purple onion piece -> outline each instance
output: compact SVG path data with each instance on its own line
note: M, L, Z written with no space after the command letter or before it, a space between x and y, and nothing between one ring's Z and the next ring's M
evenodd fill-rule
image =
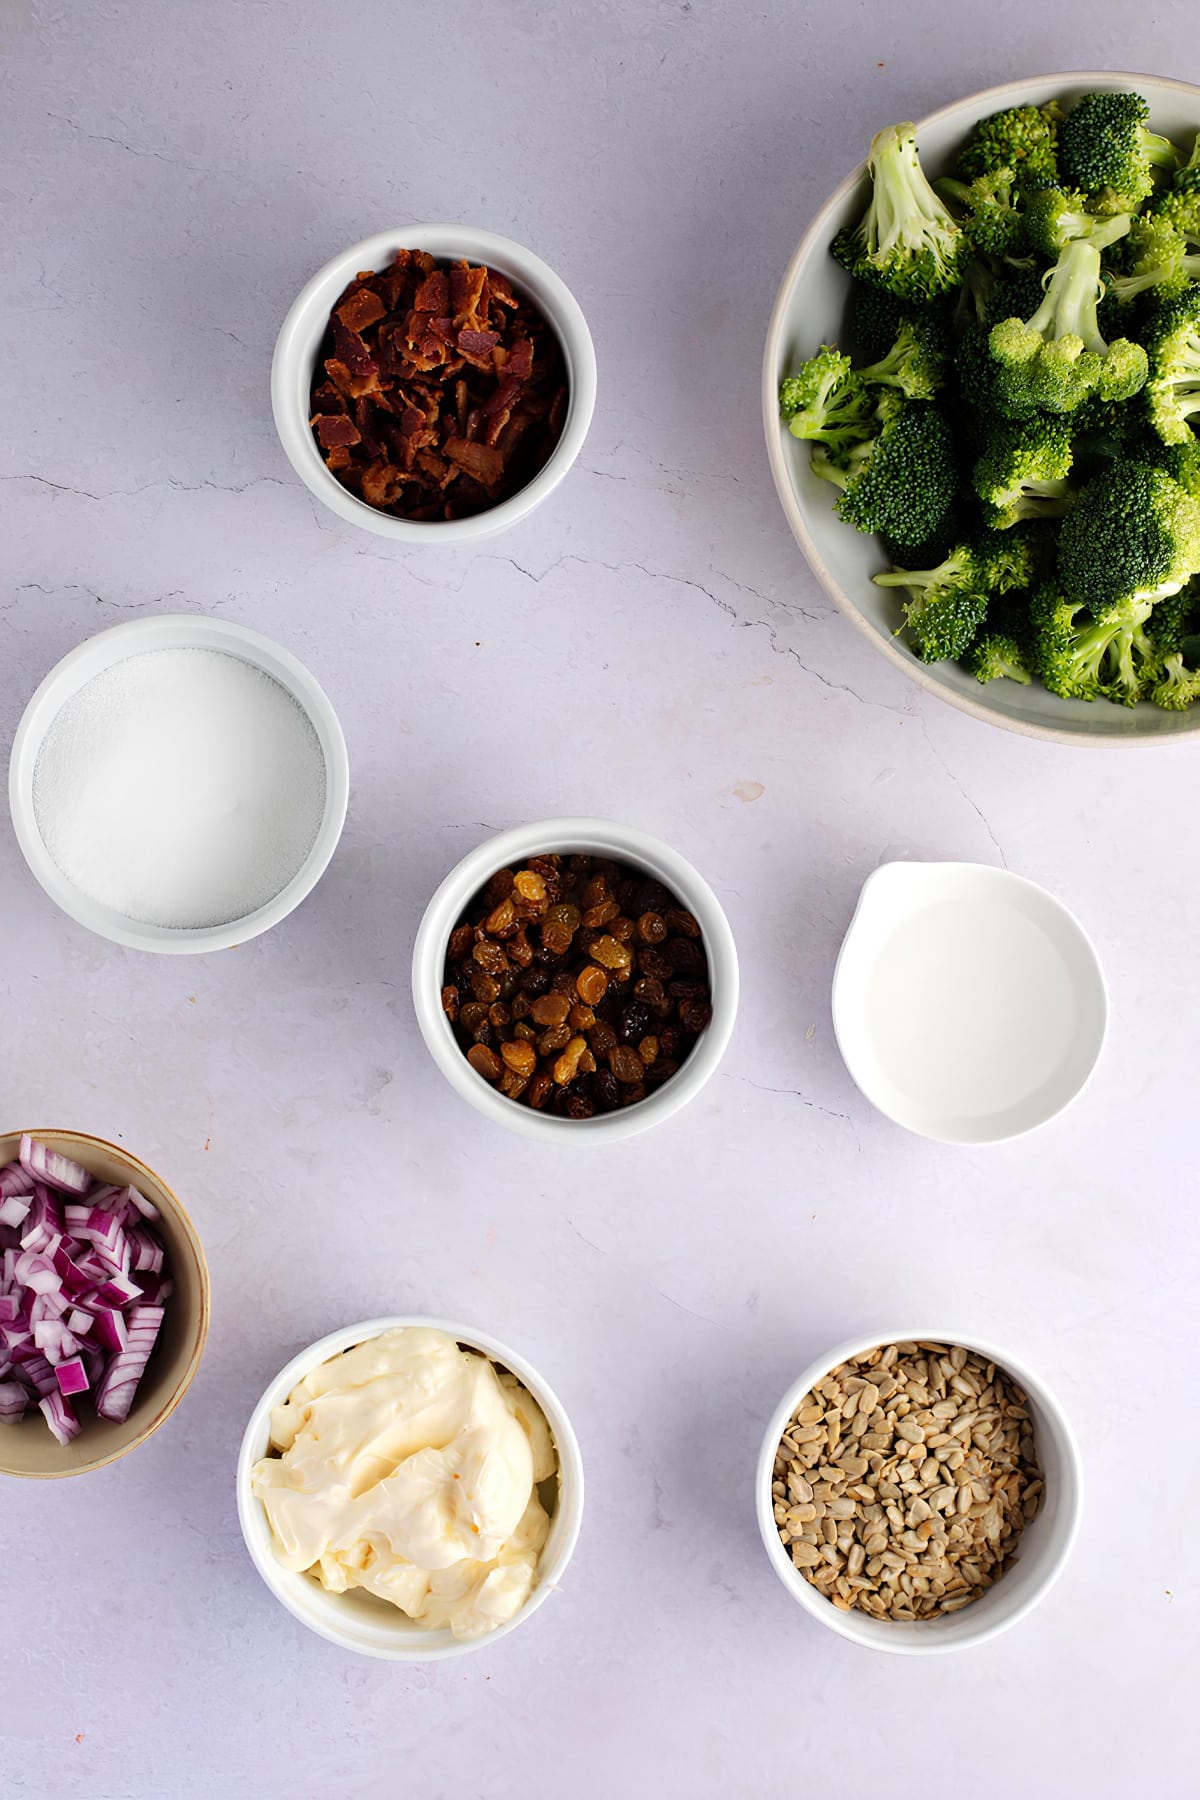
M92 1175L78 1163L40 1143L25 1133L20 1140L19 1160L22 1166L34 1178L64 1192L79 1195L87 1193L94 1184Z
M66 1445L80 1433L81 1425L66 1396L59 1391L56 1383L54 1390L44 1394L39 1403L40 1408L52 1433L62 1445Z

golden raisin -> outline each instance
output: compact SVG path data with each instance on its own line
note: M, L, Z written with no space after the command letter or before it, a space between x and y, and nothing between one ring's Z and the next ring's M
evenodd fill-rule
M494 975L502 973L507 966L507 958L501 946L486 939L482 939L474 945L472 955L476 964L487 973Z
M654 946L664 941L668 934L668 929L663 915L653 912L644 912L637 921L637 935L640 942L648 946Z
M522 1020L514 1023L511 1029L513 1038L528 1042L536 1042L538 1033L526 1022Z
M459 989L451 984L442 988L441 999L442 1008L452 1022L457 1018L459 1007Z
M620 909L617 901L610 897L597 905L587 908L582 915L582 923L585 927L596 929L607 925L617 917Z
M469 924L465 923L456 927L450 937L448 949L448 956L450 960L455 962L460 961L469 954L473 940L473 927Z
M493 976L482 971L478 971L471 978L472 991L477 1001L489 1006L500 997L500 985Z
M543 1056L550 1056L565 1048L571 1039L572 1033L568 1024L564 1021L545 1030L538 1041L538 1051Z
M638 1054L643 1064L648 1067L656 1061L659 1051L659 1042L657 1037L653 1035L648 1035L641 1040L638 1046Z
M578 1071L580 1075L586 1075L594 1073L597 1067L596 1058L590 1049L585 1049L580 1056L578 1064Z
M502 1074L503 1064L493 1050L482 1044L474 1044L467 1053L467 1059L475 1070L489 1082L495 1082Z
M558 993L551 993L539 997L533 1001L530 1011L534 1022L543 1026L554 1026L562 1023L566 1020L572 1004L566 995Z
M526 1079L532 1075L536 1066L536 1056L533 1046L523 1038L501 1044L500 1055L509 1068Z
M528 1077L520 1074L510 1068L505 1070L500 1085L501 1092L511 1099L519 1099L527 1085Z
M628 970L631 962L631 954L628 948L610 935L606 934L597 939L591 946L591 954L595 961L601 964L608 970Z
M541 930L541 942L544 949L554 956L563 956L570 947L573 935L566 925L556 920L548 920L543 923Z
M585 1038L577 1035L571 1038L563 1052L556 1060L552 1072L554 1082L560 1086L564 1086L574 1079L577 1073L580 1059L587 1047Z
M590 1006L577 1003L572 1006L568 1018L572 1029L577 1032L586 1030L595 1023L595 1013Z
M507 956L521 968L526 968L532 963L535 953L534 947L529 941L523 923L506 945Z
M506 898L489 914L485 922L485 931L494 936L498 936L514 926L516 919L515 910L511 900Z
M497 1001L490 1008L487 1015L490 1023L498 1030L502 1029L510 1023L511 1017L510 1008L502 1001Z
M598 1005L607 990L608 978L604 970L595 964L587 964L576 978L576 988L581 1000L591 1007Z
M514 890L521 900L536 905L545 904L547 897L546 883L542 875L530 869L523 869L516 874L513 883Z

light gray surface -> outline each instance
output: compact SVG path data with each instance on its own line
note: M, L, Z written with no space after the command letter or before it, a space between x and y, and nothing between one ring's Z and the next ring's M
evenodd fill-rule
M737 1796L779 1791L1099 1797L1192 1792L1190 1678L1198 1648L1194 1519L1196 915L1195 751L1118 758L1013 739L919 695L829 609L778 513L759 436L757 360L776 280L804 222L877 127L1004 78L1084 61L1200 78L1189 5L954 10L945 6L559 5L38 5L1 7L4 415L0 737L46 669L78 639L139 609L216 610L274 635L307 660L341 711L354 768L344 845L316 895L283 928L240 951L190 964L126 954L57 917L2 834L4 1125L58 1123L120 1137L189 1202L213 1263L214 1333L191 1396L162 1432L126 1462L74 1484L3 1488L5 1669L0 1790L36 1800L200 1800L241 1791L283 1797ZM588 1513L568 1584L525 1630L460 1665L409 1671L347 1659L277 1609L242 1551L229 1484L242 1424L267 1378L302 1344L355 1317L406 1309L455 1314L513 1343L559 1388L588 1462ZM925 1300L1020 1348L1057 1388L1082 1439L1090 1491L1078 1555L1044 1608L996 1645L934 1667L865 1655L800 1618L763 1558L750 1485L761 1425L792 1376L823 1347ZM493 1131L441 1083L413 1023L406 966L420 908L449 865L493 826L564 812L618 813L676 843L723 896L743 955L742 1020L724 1069L689 1112L646 1139L583 1161ZM266 382L274 329L303 280L338 247L394 220L467 218L527 241L568 279L590 318L601 363L600 406L580 465L545 508L509 538L456 555L399 554L317 512L274 442ZM1113 989L1113 1036L1085 1100L1037 1139L980 1153L936 1149L872 1116L838 1062L827 1011L832 960L861 879L892 850L1002 861L1057 891L1094 935Z

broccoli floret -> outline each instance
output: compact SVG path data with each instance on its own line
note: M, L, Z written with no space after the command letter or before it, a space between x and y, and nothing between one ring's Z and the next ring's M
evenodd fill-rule
M1067 597L1056 583L1048 582L1036 589L1030 601L1031 642L1030 661L1048 690L1062 697L1091 701L1102 697L1121 704L1135 704L1161 672L1161 660L1144 627L1154 605L1149 599L1129 599L1110 608L1096 618L1079 602Z
M835 508L839 516L862 532L881 533L898 545L916 546L935 535L954 500L957 487L957 459L951 426L938 408L928 402L904 399L892 389L875 390L875 410L869 435L837 459L819 442L813 450L813 471L842 489Z
M947 178L936 182L937 191L953 206L960 209L959 220L971 250L978 255L1002 257L1013 251L1021 241L1023 226L1022 215L1017 205L1014 171L1002 168L979 176L969 183Z
M903 589L907 596L900 630L907 630L915 654L926 663L965 655L987 612L989 597L1029 583L1036 557L1031 540L1023 536L985 532L977 538L957 543L939 565L927 569L898 568L874 576L877 585Z
M1011 679L1023 685L1031 684L1032 676L1016 637L1003 632L985 631L978 636L968 650L965 660L967 669L982 683L1003 678Z
M1049 277L1043 303L1028 321L1009 317L992 328L989 341L991 355L998 368L992 389L997 406L1013 418L1041 409L1056 412L1071 412L1093 393L1110 400L1129 398L1145 384L1148 364L1144 348L1122 337L1107 345L1098 328L1096 309L1101 287L1099 251L1091 241L1076 239L1069 241Z
M1160 214L1149 214L1133 221L1127 248L1126 272L1110 280L1109 292L1123 306L1153 288L1164 298L1183 290L1189 281L1200 276L1200 254L1189 254L1186 238L1171 221Z
M1057 135L1062 113L1055 101L1044 107L1022 106L997 112L979 121L959 158L958 170L966 182L1005 168L1013 170L1020 186L1032 189L1055 183L1058 179Z
M1165 302L1154 314L1147 336L1150 374L1145 389L1150 422L1164 443L1187 444L1195 439L1191 420L1200 413L1200 287L1190 287Z
M1160 217L1175 227L1190 246L1200 246L1200 135L1198 133L1188 162L1174 174L1170 188L1155 198L1151 207L1153 215Z
M1200 695L1200 671L1186 666L1183 651L1175 651L1165 656L1160 677L1151 690L1150 698L1162 709L1177 711L1186 710Z
M872 396L852 369L850 358L826 344L793 375L784 379L780 388L780 411L794 437L824 444L835 457L844 454L870 434L875 409Z
M1200 440L1193 433L1185 443L1155 444L1151 457L1156 466L1164 468L1187 494L1195 500L1200 501Z
M983 452L973 468L974 489L983 504L988 525L1005 530L1027 519L1057 517L1066 513L1075 495L1068 478L1073 464L1072 426L1064 415L1037 414L1022 420L997 419L988 431Z
M963 233L929 183L919 162L914 125L907 123L881 130L872 141L867 163L872 180L872 197L858 225L840 230L831 246L835 258L857 278L885 288L900 299L912 303L927 301L958 284L968 247Z
M1102 250L1130 230L1131 216L1126 212L1110 215L1099 215L1088 210L1086 197L1083 193L1055 186L1043 189L1029 196L1023 215L1023 239L1026 246L1037 254L1054 260L1072 239L1086 239Z
M877 360L856 372L866 385L895 387L910 399L931 399L944 383L949 348L947 335L943 322L934 316L915 312L901 319L892 346Z
M1059 156L1064 182L1089 194L1092 210L1106 212L1136 211L1153 190L1153 168L1175 169L1180 159L1170 140L1148 131L1149 106L1143 96L1128 92L1085 94L1071 110L1059 129Z
M1058 532L1058 573L1065 596L1072 602L1088 607L1098 621L1128 604L1136 608L1177 592L1200 568L1200 507L1164 469L1133 459L1115 462L1085 484Z

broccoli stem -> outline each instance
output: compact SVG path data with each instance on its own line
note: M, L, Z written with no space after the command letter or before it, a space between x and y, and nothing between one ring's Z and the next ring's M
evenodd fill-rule
M1106 354L1107 346L1099 330L1096 313L1097 303L1103 291L1100 254L1094 241L1078 239L1067 244L1049 278L1043 303L1028 322L1029 327L1050 342L1069 334L1081 338L1085 348L1101 355Z
M1179 166L1179 157L1175 146L1164 136L1151 132L1143 127L1140 132L1141 145L1148 161L1154 166L1174 170Z
M921 236L913 231L914 224L957 232L955 221L928 181L920 165L915 139L907 132L893 126L878 133L872 142L870 160L874 185L865 223L867 241L873 252L885 253L901 243L908 244Z

